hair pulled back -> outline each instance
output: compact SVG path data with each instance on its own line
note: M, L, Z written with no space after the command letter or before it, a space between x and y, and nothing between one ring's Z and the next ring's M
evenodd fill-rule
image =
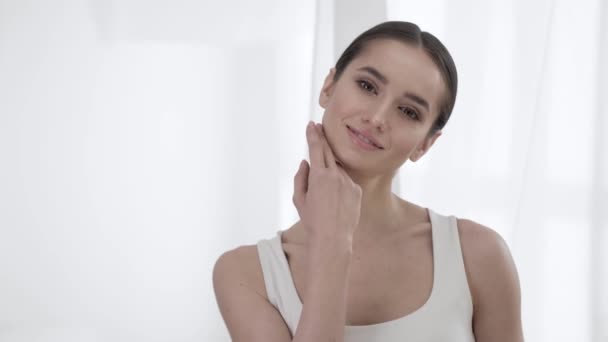
M423 48L437 66L443 78L447 90L440 108L439 113L429 132L429 136L442 129L446 124L450 117L455 103L457 91L457 74L456 67L452 58L446 47L434 36L427 32L421 31L417 25L409 22L397 21L388 21L372 27L355 38L338 59L335 66L336 72L334 76L334 81L338 80L349 63L363 51L367 43L375 39L383 38L394 39L414 46Z

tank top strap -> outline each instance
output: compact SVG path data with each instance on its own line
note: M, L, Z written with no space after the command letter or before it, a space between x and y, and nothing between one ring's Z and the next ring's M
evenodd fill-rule
M432 224L433 254L435 259L434 266L437 270L434 274L437 278L435 282L436 289L437 303L451 304L448 306L455 310L466 313L468 316L472 315L472 301L468 283L457 224L457 217L452 215L448 216L437 213L429 209L429 214Z
M273 306L278 310L286 323L293 337L300 317L301 309L299 298L291 279L289 266L282 247L281 236L281 231L277 231L277 235L270 239L263 239L257 242L257 247L268 299Z

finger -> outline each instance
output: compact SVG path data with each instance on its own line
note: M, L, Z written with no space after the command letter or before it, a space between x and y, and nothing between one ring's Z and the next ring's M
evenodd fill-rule
M320 139L322 143L323 147L324 160L328 168L335 168L336 164L335 158L332 150L324 133L323 129L322 124L318 123L316 127L319 133Z
M310 162L310 169L319 168L326 168L323 152L323 146L317 130L314 125L314 122L310 121L306 131L307 138L309 150Z
M298 170L295 175L294 180L294 187L293 202L297 209L299 209L301 203L303 203L308 187L308 164L304 159L300 163Z
M324 145L324 150L325 160L327 164L329 168L337 169L340 174L341 174L347 179L354 183L352 179L348 174L341 164L337 163L335 156L324 133L323 127L321 123L315 126L319 129L319 133Z
M344 177L352 182L354 182L341 164L336 162L335 156L324 133L323 129L322 124L318 124L317 126L319 130L322 140L324 144L324 149L326 157L325 158L327 164L332 166L328 166L337 169Z
M336 168L340 174L342 174L345 178L346 179L350 180L351 182L355 182L350 177L346 171L341 164L336 164Z

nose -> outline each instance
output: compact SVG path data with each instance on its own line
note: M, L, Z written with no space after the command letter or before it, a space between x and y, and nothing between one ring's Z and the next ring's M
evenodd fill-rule
M385 105L381 105L375 108L370 110L367 115L364 116L363 119L365 122L370 124L380 132L384 132L387 127L387 118L390 112L390 103Z
M374 115L371 120L372 126L376 127L379 130L377 131L383 132L385 129L385 120L382 116Z

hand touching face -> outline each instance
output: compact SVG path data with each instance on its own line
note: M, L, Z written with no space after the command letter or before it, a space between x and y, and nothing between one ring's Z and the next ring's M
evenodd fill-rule
M313 241L337 240L352 244L352 238L359 221L362 192L360 186L354 182L336 161L335 157L325 138L321 124L315 124L311 122L306 129L306 135L309 148L310 165L303 159L294 178L294 189L293 202L304 225Z

